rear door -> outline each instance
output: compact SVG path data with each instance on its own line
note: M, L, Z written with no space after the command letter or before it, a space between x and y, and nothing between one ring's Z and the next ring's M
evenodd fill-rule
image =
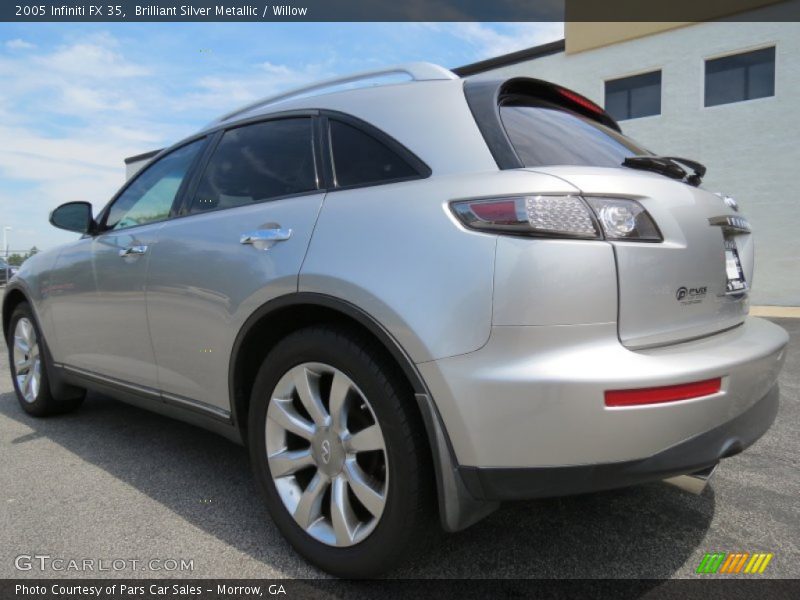
M158 378L165 400L180 403L225 417L229 414L228 367L234 340L247 317L268 300L297 290L298 275L324 195L318 178L316 120L311 114L247 124L220 133L202 171L188 194L180 216L164 225L150 260L147 305L152 343L158 366Z

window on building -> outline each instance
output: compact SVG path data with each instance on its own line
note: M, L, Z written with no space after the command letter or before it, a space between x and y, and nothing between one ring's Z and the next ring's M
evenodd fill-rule
M417 171L399 155L376 138L350 125L333 119L330 123L332 151L336 180L338 187L373 184L410 179L419 177Z
M661 114L661 85L662 79L661 70L648 73L611 80L605 82L605 110L617 121Z
M312 137L312 123L309 117L282 119L238 127L225 132L207 165L192 201L190 212L194 213L217 209L231 208L263 201L273 198L311 191L317 189Z
M771 96L775 94L775 46L754 51L713 59L705 60L705 106L712 106Z

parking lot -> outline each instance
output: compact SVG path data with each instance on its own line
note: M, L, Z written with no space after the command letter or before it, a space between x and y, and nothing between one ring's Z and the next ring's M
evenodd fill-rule
M12 392L6 353L0 359L0 577L118 576L123 577L323 577L294 553L271 522L252 480L245 450L211 433L93 394L79 411L67 416L38 420L23 414ZM774 557L764 576L800 578L800 319L777 320L793 337L782 379L782 403L776 423L766 436L742 455L722 463L711 485L700 498L661 483L593 495L509 504L473 527L420 551L412 562L392 577L655 578L692 577L705 552L774 552ZM16 555L41 554L70 559L192 560L193 570L165 572L130 570L81 573L14 569Z

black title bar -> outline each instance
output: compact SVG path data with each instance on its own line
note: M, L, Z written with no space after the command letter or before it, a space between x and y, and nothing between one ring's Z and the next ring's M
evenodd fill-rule
M722 18L739 21L800 21L800 0L672 0L665 2L637 0L274 0L79 0L4 0L0 5L0 21L39 22L179 22L260 22L297 22L330 21L335 22L440 21L525 22L568 21L574 22L641 21L655 22L700 21Z

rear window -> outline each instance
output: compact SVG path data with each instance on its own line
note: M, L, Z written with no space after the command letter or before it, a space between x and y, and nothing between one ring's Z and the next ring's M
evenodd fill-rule
M337 187L344 187L385 183L410 179L419 177L417 171L397 153L375 138L363 131L340 121L332 120L330 125L332 152Z
M519 158L526 167L569 165L619 167L627 156L651 154L625 136L601 124L551 104L505 104L500 107L500 114L503 125Z

